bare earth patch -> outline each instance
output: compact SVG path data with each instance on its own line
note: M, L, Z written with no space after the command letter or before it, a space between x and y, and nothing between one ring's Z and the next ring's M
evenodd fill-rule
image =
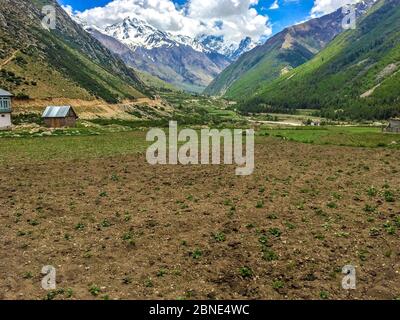
M256 145L256 171L251 177L235 177L233 166L148 166L143 155L131 155L83 161L53 161L4 165L0 173L0 226L0 299L43 299L48 293L41 288L41 270L44 265L53 265L57 270L57 285L60 290L51 297L59 299L107 298L114 299L336 299L393 299L400 296L400 206L399 193L400 151L394 150L305 145L266 138L263 143ZM355 265L357 272L357 290L343 291L341 268L348 264Z

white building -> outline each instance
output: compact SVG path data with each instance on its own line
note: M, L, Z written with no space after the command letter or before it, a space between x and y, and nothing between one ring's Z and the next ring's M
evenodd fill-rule
M0 130L8 129L12 126L11 119L11 111L12 113L11 100L12 94L4 90L0 89Z

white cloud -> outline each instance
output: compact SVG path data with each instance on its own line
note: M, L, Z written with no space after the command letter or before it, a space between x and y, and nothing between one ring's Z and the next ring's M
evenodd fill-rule
M278 8L280 7L279 4L278 0L275 0L273 4L271 5L269 9L272 10L280 9Z
M114 0L105 6L91 9L78 13L77 16L90 25L94 25L100 27L104 27L121 21L125 18L132 16L137 16L158 28L176 34L181 34L193 37L202 34L224 36L228 43L238 43L244 38L249 36L257 41L261 38L271 34L271 29L267 16L260 15L253 7L258 4L259 0L189 0L187 4L182 7L178 7L170 0ZM70 12L72 8L68 8Z
M73 6L67 5L62 5L62 7L68 14L69 15L71 16L74 15L75 12L74 11L72 7Z
M360 0L315 0L314 3L314 7L313 7L311 12L313 16L316 16L330 13L342 7L347 4L352 4L362 1Z

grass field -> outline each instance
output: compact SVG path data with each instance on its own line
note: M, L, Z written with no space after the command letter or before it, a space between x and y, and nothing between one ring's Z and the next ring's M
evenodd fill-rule
M361 147L383 147L400 148L400 137L398 134L382 133L381 128L371 127L350 127L329 126L325 127L309 127L277 129L264 129L259 132L260 136L268 135L294 141L305 143L328 145L350 146Z
M98 126L91 128L86 128L81 125L75 129L54 131L51 136L44 136L42 131L32 133L25 131L14 133L5 131L0 133L0 163L25 162L51 160L75 160L97 158L130 154L143 153L149 144L145 141L145 137L147 129L143 128L139 130L137 129L145 126L149 127L168 126L168 121L157 122L112 120L100 120L96 122L107 124L108 126ZM373 148L377 147L390 149L395 148L400 149L400 134L383 134L379 128L369 127L321 127L317 128L307 127L300 128L268 129L263 128L256 133L256 144L264 144L266 136L290 141L310 144L361 147ZM231 111L221 111L220 115L224 115Z
M125 132L109 133L97 135L68 136L50 137L16 138L6 138L1 140L0 147L0 162L10 164L17 162L29 163L34 162L61 160L84 160L88 159L139 153L145 151L146 146L145 135L142 131L132 131L130 132Z

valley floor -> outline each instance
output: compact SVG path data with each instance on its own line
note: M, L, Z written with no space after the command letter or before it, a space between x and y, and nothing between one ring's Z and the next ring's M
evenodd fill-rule
M149 166L143 154L145 149L144 132L128 132L102 136L17 139L1 139L0 203L1 244L0 249L0 299L273 299L398 299L400 295L400 192L398 175L400 171L400 150L385 148L362 148L305 144L268 137L258 137L256 145L256 170L251 177L235 177L233 166ZM52 264L57 270L57 290L48 293L41 288L41 268ZM348 291L341 289L342 267L349 264L354 265L357 271L357 290Z

